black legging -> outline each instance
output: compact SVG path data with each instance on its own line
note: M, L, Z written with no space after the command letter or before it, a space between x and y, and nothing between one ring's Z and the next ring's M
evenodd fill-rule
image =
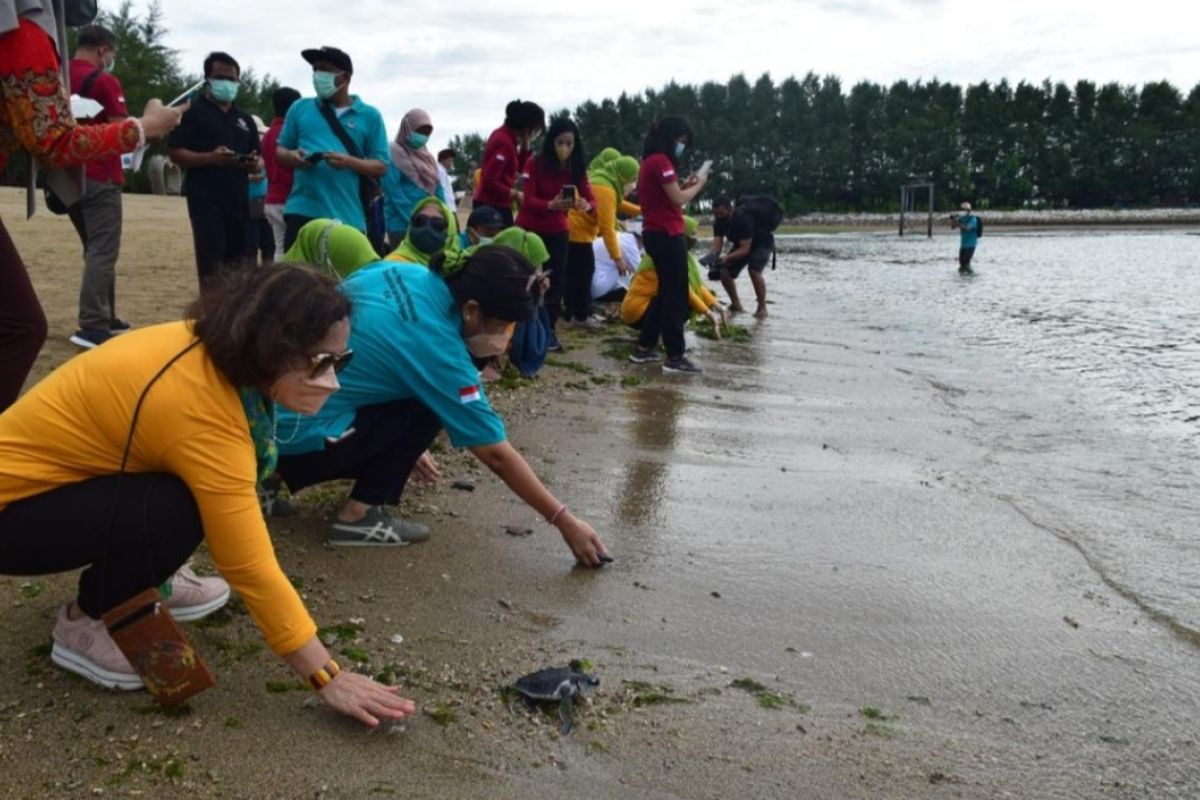
M350 494L351 499L370 505L396 504L418 459L432 444L442 426L436 415L417 400L405 400L359 408L352 424L355 432L336 443L326 445L322 450L296 455L280 455L278 469L291 491L335 479L355 479L355 484Z
M179 477L163 473L133 473L98 477L67 485L12 503L0 511L0 575L44 575L86 567L79 577L78 607L94 619L149 587L160 586L184 564L204 537L198 508L189 489Z
M683 331L688 315L687 247L683 235L672 236L663 232L650 230L645 232L644 239L646 253L653 261L658 281L658 290L645 313L638 344L641 349L656 348L660 335L668 357L673 359L683 356L685 347Z
M568 249L564 287L565 318L569 321L573 319L581 321L587 320L592 314L591 288L595 271L595 253L592 244L571 242Z
M33 288L27 271L1 219L0 222L0 413L16 401L26 378L47 336L47 321Z
M284 214L285 229L284 242L283 241L285 251L290 249L295 241L301 228L306 224L316 218L293 214Z
M544 303L549 317L552 330L562 315L562 300L566 272L569 240L567 232L561 233L539 233L549 254L549 258L542 269L550 272L550 286L545 296Z

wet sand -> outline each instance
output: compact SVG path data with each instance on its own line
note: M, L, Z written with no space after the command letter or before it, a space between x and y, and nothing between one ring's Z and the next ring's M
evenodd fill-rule
M601 572L575 570L557 535L464 454L443 453L443 472L476 482L474 493L443 487L412 492L403 509L436 527L432 542L398 551L334 551L322 546L325 516L339 497L336 485L303 494L304 515L271 523L281 561L336 642L342 661L395 679L424 709L401 729L371 733L314 705L236 607L189 631L220 681L181 716L164 716L144 694L108 694L51 666L45 651L55 610L71 593L73 577L0 578L0 665L8 679L0 695L0 777L6 796L407 797L817 798L1188 797L1200 790L1195 723L1200 706L1195 650L1110 590L1077 553L1027 515L1019 498L999 496L973 477L989 455L967 434L992 421L971 416L968 400L917 359L887 349L886 339L824 315L820 299L798 288L777 290L772 319L754 328L749 344L698 342L702 379L672 379L617 359L624 334L615 326L595 337L573 335L536 385L492 390L515 444L561 497L600 530L619 560ZM118 289L119 313L139 325L173 318L195 287L189 228L179 199L129 197ZM18 219L19 196L3 191L0 212L29 265L52 325L39 373L70 357L79 269L78 243L66 218ZM526 671L586 658L602 681L564 738L552 716L530 713L497 691Z

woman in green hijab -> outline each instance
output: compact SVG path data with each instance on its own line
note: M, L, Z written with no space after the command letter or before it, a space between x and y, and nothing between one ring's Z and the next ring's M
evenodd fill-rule
M295 242L282 256L282 262L306 264L326 269L338 278L345 278L361 267L380 260L367 237L357 229L333 219L314 219L303 226L298 233Z
M564 285L565 319L568 324L586 328L596 328L600 324L591 319L592 307L591 289L595 268L595 251L592 245L598 236L603 239L606 249L622 276L634 271L638 265L625 262L617 234L618 213L637 217L641 212L640 207L624 199L626 187L636 182L639 169L638 161L630 156L622 156L610 147L601 153L613 154L605 161L593 160L588 175L596 201L595 207L589 213L572 210L568 213L569 243Z
M433 256L439 253L446 253L448 263L453 263L460 252L457 217L445 204L433 197L427 197L417 202L413 208L409 227L402 242L385 260L420 264L428 266Z

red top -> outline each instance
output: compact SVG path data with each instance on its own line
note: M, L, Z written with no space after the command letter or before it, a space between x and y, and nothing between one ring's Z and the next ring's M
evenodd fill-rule
M520 164L516 141L511 131L506 126L501 126L490 135L485 146L481 168L481 177L474 195L475 202L502 208L510 207L512 202L510 191L515 184Z
M285 204L291 192L293 181L294 169L278 162L276 155L277 141L285 118L277 116L272 122L262 140L261 145L261 151L268 183L268 189L265 201L269 205Z
M116 118L129 117L120 81L112 75L104 71L91 62L80 58L74 58L68 63L71 93L83 96L82 88L88 76L100 70L88 90L87 97L101 104L104 110L94 117L80 122L81 124L92 125L107 123ZM124 178L120 156L110 155L86 163L86 180L102 183L123 184Z
M515 222L518 227L540 234L559 234L568 232L568 215L566 211L549 210L548 203L559 196L564 185L576 185L577 193L585 199L594 207L597 203L585 173L580 184L575 184L569 169L556 169L548 172L544 167L540 156L529 156L522 171L524 199Z
M644 221L644 230L658 231L672 236L683 235L685 229L682 209L669 199L663 186L679 181L674 165L665 154L655 154L644 159L638 175L637 190Z

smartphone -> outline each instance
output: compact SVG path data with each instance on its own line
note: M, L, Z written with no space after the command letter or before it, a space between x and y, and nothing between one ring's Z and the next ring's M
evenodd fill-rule
M711 170L713 164L713 160L705 160L696 173L700 177L707 177Z
M564 185L560 192L560 198L567 201L574 203L576 199L577 191L576 187L572 185Z
M175 107L191 100L192 95L199 91L204 87L206 82L202 80L190 87L184 92L168 104L168 107Z
M310 163L315 165L325 158L325 152L313 152L315 153L310 153L304 156L304 159Z
M239 163L248 164L257 162L259 156L255 153L246 153L242 154L237 154L237 159Z

